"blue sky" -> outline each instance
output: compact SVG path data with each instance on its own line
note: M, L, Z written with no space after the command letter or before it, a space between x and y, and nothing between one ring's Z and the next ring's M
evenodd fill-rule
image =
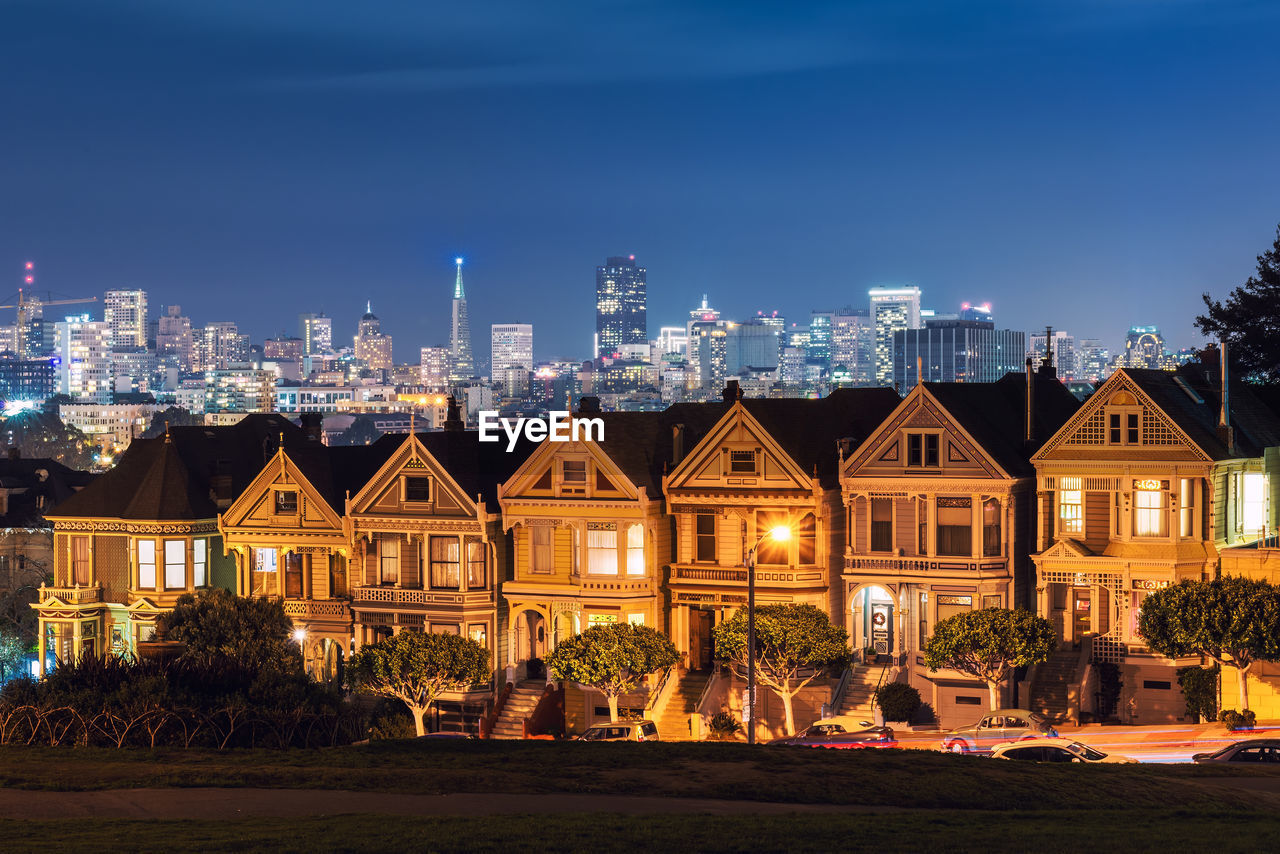
M42 287L77 296L130 285L148 289L154 305L180 303L197 323L233 318L257 339L295 328L298 311L325 310L345 341L368 299L395 338L397 359L415 361L417 346L446 342L454 255L463 254L478 351L486 353L488 323L532 321L538 358L589 356L595 267L608 255L633 254L649 268L651 328L682 321L703 292L729 317L776 309L803 323L810 310L864 304L871 285L914 283L937 310L990 299L1000 324L1028 330L1048 324L1116 345L1130 324L1158 324L1173 347L1198 343L1191 326L1204 290L1220 296L1246 278L1280 222L1280 171L1275 160L1278 4L1229 0L1049 0L942 2L402 2L115 0L0 0L0 108L6 118L0 176L6 202L0 226L0 272L35 258Z

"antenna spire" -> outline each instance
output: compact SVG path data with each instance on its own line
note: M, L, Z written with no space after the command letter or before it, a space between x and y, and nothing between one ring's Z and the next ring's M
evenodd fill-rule
M464 290L462 274L463 258L459 257L455 258L456 268L456 279L455 284L454 299L465 299L465 294Z

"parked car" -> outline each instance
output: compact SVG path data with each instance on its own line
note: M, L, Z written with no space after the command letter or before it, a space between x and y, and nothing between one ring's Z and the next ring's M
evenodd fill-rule
M1035 738L1005 743L994 748L992 758L1041 762L1072 762L1118 764L1135 764L1139 760L1116 754L1108 754L1084 744L1055 737Z
M842 749L885 748L898 746L894 732L890 727L876 726L864 720L855 723L834 719L825 719L817 722L795 735L771 740L769 745L793 745Z
M431 732L416 737L420 739L443 739L447 740L462 739L476 739L477 735L461 732L441 731Z
M1199 764L1228 762L1235 763L1280 763L1280 739L1249 739L1236 742L1215 752L1193 754L1192 761Z
M589 727L575 740L590 741L629 741L644 742L661 740L655 723L648 720L639 720L635 721L622 721L614 723L598 724Z
M998 709L990 712L974 725L951 730L943 736L941 745L944 751L965 754L990 754L996 746L1008 742L1031 738L1057 737L1058 733L1040 714L1021 709Z

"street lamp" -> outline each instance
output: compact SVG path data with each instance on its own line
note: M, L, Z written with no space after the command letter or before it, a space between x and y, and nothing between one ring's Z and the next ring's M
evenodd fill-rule
M747 705L749 720L747 734L749 744L755 744L756 710L755 660L756 656L755 637L754 592L754 572L757 548L768 539L781 543L789 541L792 531L788 525L780 525L771 529L759 538L753 547L747 552L746 561L748 580L747 624L748 670L748 694Z

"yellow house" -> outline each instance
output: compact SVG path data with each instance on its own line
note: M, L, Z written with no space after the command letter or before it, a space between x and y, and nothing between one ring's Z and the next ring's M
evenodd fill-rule
M386 445L325 448L320 442L317 418L304 417L304 429L311 426L310 441L289 449L281 448L234 503L219 516L219 526L226 548L236 559L237 589L243 596L282 597L285 611L293 622L308 672L320 680L337 676L339 663L350 652L354 625L348 600L351 545L344 516L346 496L363 487L391 449Z
M1064 646L1081 648L1081 658L1118 664L1123 684L1120 712L1125 721L1154 722L1180 718L1186 712L1174 669L1199 661L1169 661L1149 653L1137 629L1142 600L1153 591L1183 579L1211 578L1217 572L1222 548L1255 541L1276 528L1276 447L1280 445L1280 421L1244 384L1233 384L1225 400L1218 377L1196 363L1173 372L1121 368L1094 393L1076 415L1033 456L1038 481L1039 547L1033 558L1037 571L1037 609L1052 621Z
M247 486L280 446L300 445L303 433L296 426L276 415L251 415L232 427L175 427L162 438L136 440L114 468L45 514L54 525L54 584L41 589L35 608L39 621L39 660L42 675L54 660L69 661L88 654L123 654L136 652L136 642L153 638L157 614L172 608L178 596L215 585L236 591L235 563L225 556L217 516Z

